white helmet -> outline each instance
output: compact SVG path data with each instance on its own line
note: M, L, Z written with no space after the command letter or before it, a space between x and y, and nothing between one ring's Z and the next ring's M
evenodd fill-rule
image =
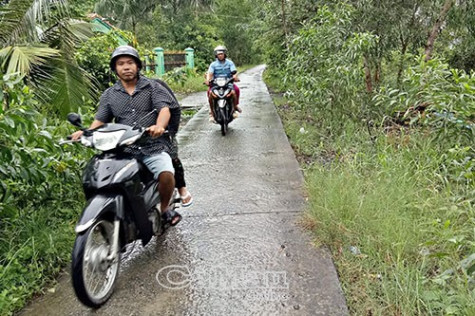
M225 46L221 45L220 45L214 48L214 54L217 59L217 54L220 53L224 53L225 57L227 56L227 48Z

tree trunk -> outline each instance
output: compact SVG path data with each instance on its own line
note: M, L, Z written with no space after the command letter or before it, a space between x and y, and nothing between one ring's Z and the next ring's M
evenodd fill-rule
M401 34L402 49L401 47L401 58L398 71L397 78L397 82L399 86L401 84L402 74L404 69L405 63L405 57L408 45L408 41L404 40L402 36Z
M370 65L369 64L368 59L365 55L363 58L363 59L365 74L365 78L366 90L368 93L372 93L373 91L372 81Z
M285 6L285 0L281 0L282 19L283 32L285 37L286 48L288 46L287 43L288 32L287 27L286 19Z
M427 61L431 59L432 52L434 47L434 43L438 35L440 29L446 18L449 11L453 5L454 4L454 0L446 0L446 1L432 29L427 42L425 52L425 61Z
M376 68L374 74L374 83L378 86L380 82L381 74L381 60L379 59L377 63Z
M399 67L398 71L397 80L398 85L400 85L401 84L402 76L405 65L405 57L411 38L411 33L405 37L404 37L402 28L404 27L400 24L399 23L399 27L401 46L401 58ZM420 5L418 2L414 7L411 19L406 29L410 29L409 30L413 28L416 20L417 12L419 11Z

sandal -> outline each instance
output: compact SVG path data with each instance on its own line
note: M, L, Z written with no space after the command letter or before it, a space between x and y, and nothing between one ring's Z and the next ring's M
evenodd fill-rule
M173 210L169 210L162 214L162 219L163 219L165 224L167 224L171 226L175 226L176 225L181 221L182 217L179 213Z
M187 191L187 193L183 196L181 196L181 206L184 207L188 207L192 205L193 203L193 198L191 194ZM187 199L189 199L188 203L183 201Z

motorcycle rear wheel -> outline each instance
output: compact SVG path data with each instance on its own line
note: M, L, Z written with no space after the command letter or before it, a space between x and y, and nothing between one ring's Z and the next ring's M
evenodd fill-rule
M74 289L77 296L80 301L87 306L92 307L98 307L105 303L112 294L119 270L120 252L116 253L116 259L110 262L106 259L112 249L113 231L114 226L112 222L105 220L100 220L91 227L84 233L77 236L73 249L72 262L72 280Z

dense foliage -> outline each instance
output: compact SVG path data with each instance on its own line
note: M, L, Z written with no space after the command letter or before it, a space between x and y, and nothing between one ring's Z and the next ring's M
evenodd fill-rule
M58 140L73 131L64 121L65 112L75 108L91 118L99 92L115 80L109 69L109 55L118 43L115 34L120 34L146 55L154 46L170 50L195 49L195 70L175 69L164 77L173 87L186 92L202 88L203 73L214 58L212 51L217 44L227 45L231 59L238 64L267 62L267 80L286 96L279 108L290 140L304 167L310 199L308 223L320 241L331 248L351 313L392 315L431 314L473 314L475 257L474 239L475 163L475 79L474 75L475 37L474 1L436 0L383 1L363 0L334 1L320 0L242 0L149 0L145 1L77 0L11 0L0 2L0 83L2 87L0 117L0 314L8 314L20 307L68 262L74 234L73 227L82 205L78 171L90 153L73 146L58 147ZM121 29L105 35L92 33L85 17L94 10Z
M109 86L110 82L114 82L114 76L111 71L109 63L111 54L117 46L119 46L118 36L127 39L131 44L133 41L133 37L130 33L118 30L114 30L111 32L106 34L100 33L81 44L77 50L75 57L78 63L83 69L87 69L88 73L93 77L100 87L99 91L102 91Z
M96 6L97 12L119 23L124 28L133 32L141 44L148 49L160 46L166 50L183 50L189 47L194 48L196 57L195 64L199 72L204 72L209 64L214 59L213 48L221 43L229 47L229 57L238 64L254 62L259 60L253 45L255 32L252 27L255 7L251 1L210 0L206 1L179 1L175 0L159 1L153 0L143 1L120 1L100 0ZM130 2L134 5L126 5Z
M276 27L267 31L273 37L279 24L285 42L267 42L284 62L274 64L267 76L273 86L285 92L285 99L279 108L292 144L305 167L310 200L307 224L313 229L320 242L329 246L334 256L351 313L356 315L369 314L397 315L402 314L449 314L466 315L474 313L475 242L473 238L475 190L475 124L474 73L464 71L469 63L463 62L463 69L453 69L455 57L466 54L469 29L463 20L472 17L464 11L468 3L445 1L420 1L395 3L387 1L350 1L336 5L325 5L325 1L317 1L321 4L313 16L292 32L289 25L285 28L282 20L274 20ZM438 29L432 26L442 20L445 24Z
M0 113L0 176L2 180L0 186L0 226L2 230L0 241L0 310L2 314L22 306L32 292L39 291L48 278L57 273L68 260L73 234L71 229L80 209L77 201L83 198L80 189L78 167L81 163L83 154L76 149L63 150L58 144L58 139L70 133L70 128L54 119L40 113L35 109L39 106L30 89L21 82L4 76L3 81L4 93L8 95L10 109Z

